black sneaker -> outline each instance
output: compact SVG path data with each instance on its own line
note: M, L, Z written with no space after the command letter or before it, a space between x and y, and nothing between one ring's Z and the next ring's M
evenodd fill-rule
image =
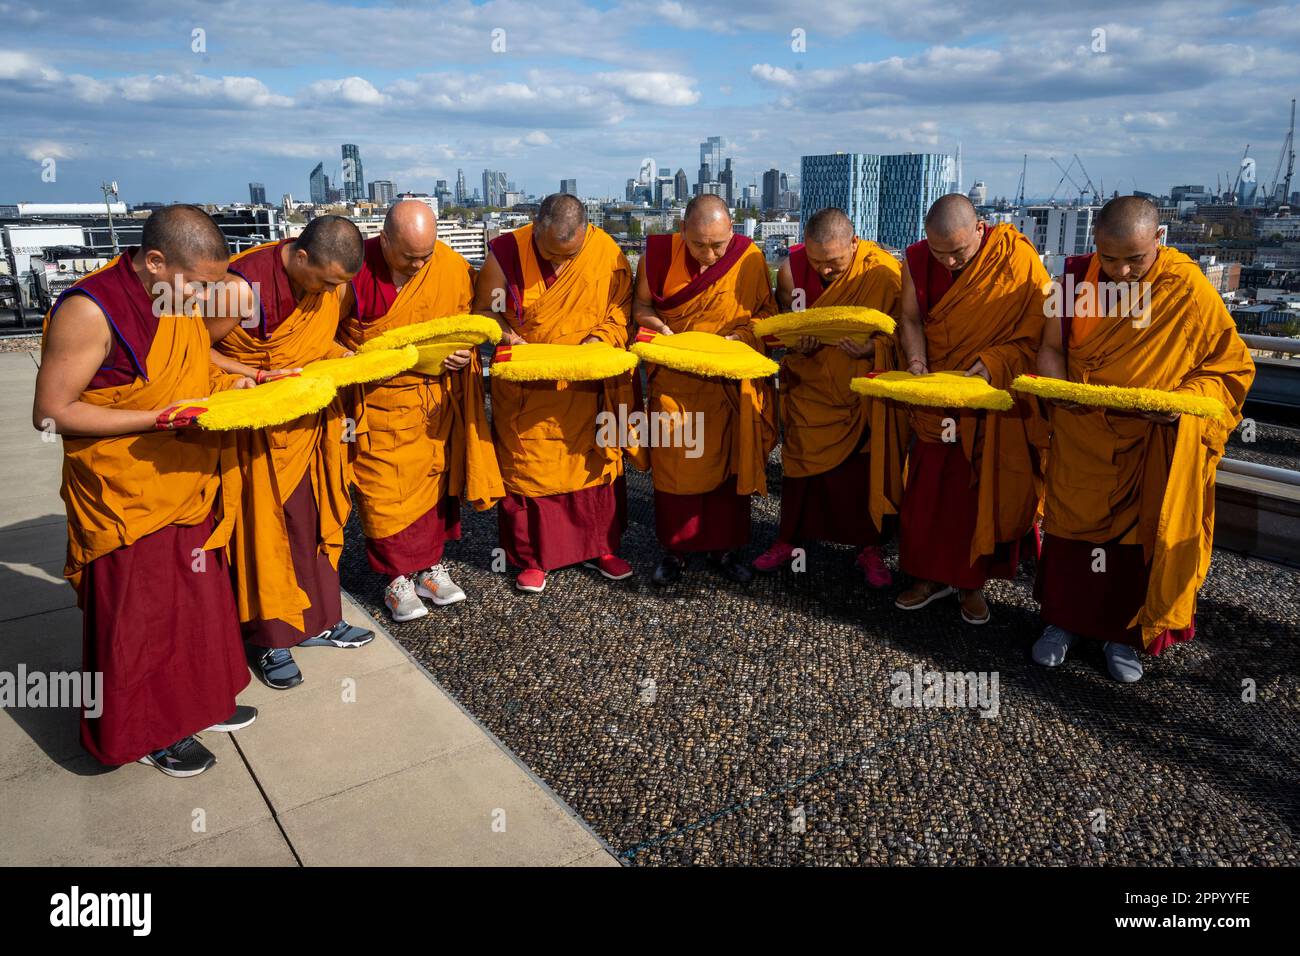
M659 561L652 575L653 583L660 586L665 586L678 580L684 567L684 562L679 556L670 552L666 552Z
M303 683L303 677L289 650L284 648L269 649L250 647L255 672L266 685L273 689L290 689Z
M244 705L237 705L233 714L227 719L211 726L206 730L217 732L232 732L246 728L254 722L257 716L256 708Z
M167 775L180 778L198 776L216 763L216 757L194 737L189 736L168 747L139 758L139 763L153 765Z
M737 583L746 584L751 582L754 575L750 565L741 559L738 551L728 551L718 555L712 552L709 556L710 563L719 569L725 577Z
M315 646L331 646L341 648L354 648L363 646L374 640L374 631L354 626L344 621L340 621L329 630L302 641L298 646L304 647Z

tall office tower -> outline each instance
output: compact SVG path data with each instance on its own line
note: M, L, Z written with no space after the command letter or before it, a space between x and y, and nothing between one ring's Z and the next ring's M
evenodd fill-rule
M891 247L902 249L922 238L924 217L930 206L946 193L953 178L953 158L946 154L882 155L880 171L880 203L878 241Z
M727 158L717 178L722 187L722 193L729 208L735 207L736 198L734 183L735 176L732 158Z
M800 164L801 198L800 209L800 224L805 228L809 218L819 210L832 207L840 209L848 215L858 237L873 241L877 239L880 196L880 156L875 154L838 153L827 155L802 156Z
M714 180L722 166L722 158L721 154L722 144L721 138L713 136L700 143L700 163L701 171L699 184ZM709 173L707 177L702 173L705 166L709 167Z
M656 180L654 198L655 205L662 206L672 203L675 198L675 176L662 170Z
M366 195L363 169L358 147L354 144L342 144L342 169L343 197L345 201L352 202L361 201Z
M482 174L483 188L483 201L485 206L503 206L508 185L507 174L503 171L485 169Z
M781 191L783 191L783 176L778 169L773 168L763 173L762 204L762 210L775 210L779 208Z
M674 177L674 197L675 201L686 202L690 194L689 182L683 168L679 168Z
M454 192L455 203L459 206L464 206L467 199L466 183L463 170L458 168Z
M250 205L261 206L266 205L266 191L263 183L249 182Z
M447 180L441 179L436 180L434 195L440 207L445 207L452 204L452 193L448 186Z
M312 171L309 180L309 192L311 204L322 205L327 203L329 198L329 189L328 178L324 172L323 162L317 164Z
M560 193L577 197L576 179L569 178L560 180Z

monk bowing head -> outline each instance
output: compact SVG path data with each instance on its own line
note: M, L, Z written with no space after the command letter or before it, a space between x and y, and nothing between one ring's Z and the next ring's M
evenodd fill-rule
M1098 214L1094 224L1094 239L1102 271L1110 280L1118 282L1135 282L1141 280L1153 265L1158 254L1159 213L1155 205L1145 198L1136 196L1123 196L1110 199Z
M965 195L955 193L943 196L930 207L924 222L928 248L936 260L950 271L955 272L965 267L979 251L983 237L983 227L973 204Z
M304 294L310 295L329 291L351 280L360 270L363 263L363 239L357 226L346 218L335 215L325 215L312 220L291 245L286 267L291 283Z
M724 199L714 194L702 194L694 198L687 204L682 223L682 237L690 254L703 269L712 266L726 253L734 234L730 211Z
M429 205L418 200L402 200L391 206L386 216L380 236L380 245L383 256L391 272L410 278L415 276L434 255L437 239L437 219Z
M163 306L163 298L178 303L186 301L208 302L210 294L226 276L229 254L226 239L213 219L202 208L187 204L175 204L154 211L145 222L135 268L156 306L167 312L180 312L180 305Z
M551 194L542 201L535 219L533 236L539 253L555 267L577 256L585 243L587 222L585 206L577 197L567 194Z
M851 220L843 211L837 208L829 207L818 211L809 218L804 230L805 253L809 264L826 282L834 281L852 265L856 244L856 236Z

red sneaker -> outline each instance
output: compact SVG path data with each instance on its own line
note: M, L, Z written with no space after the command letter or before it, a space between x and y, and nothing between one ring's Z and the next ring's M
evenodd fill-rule
M540 593L544 590L546 582L546 573L539 569L525 569L518 574L515 584L517 589L533 593Z
M634 573L630 564L613 553L601 556L593 561L584 562L584 566L595 570L608 579L618 581L631 577Z
M754 569L764 573L769 573L790 562L793 557L794 547L790 544L778 540L765 552L753 561L752 565Z
M863 571L867 582L870 587L878 589L892 586L893 582L892 574L884 563L882 548L868 545L864 547L855 561Z

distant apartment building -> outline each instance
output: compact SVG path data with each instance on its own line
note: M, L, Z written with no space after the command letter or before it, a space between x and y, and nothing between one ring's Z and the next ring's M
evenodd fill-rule
M368 189L370 202L379 205L389 205L393 202L395 194L394 182L387 180L374 180L369 185Z
M1008 219L1024 235L1029 238L1040 254L1081 255L1093 251L1093 228L1096 216L1100 212L1101 206L1058 206L1037 205L1023 207Z
M945 154L911 154L889 155L858 153L838 153L802 157L800 171L800 217L803 224L816 211L829 207L841 208L850 217L859 237L900 249L922 238L924 217L930 206L947 191L952 180L952 158ZM771 198L769 191L776 183L775 169L765 174L763 184L764 208Z
M1255 223L1255 235L1260 238L1269 239L1277 235L1284 241L1300 240L1300 215L1283 216L1279 215L1258 218Z
M802 203L800 220L803 226L815 212L825 208L838 208L848 215L858 236L874 241L877 235L880 197L880 156L873 154L839 153L833 155L807 156L801 158ZM766 195L767 179L765 174L764 188Z
M576 179L572 178L560 180L560 186L559 193L577 197L577 192Z
M440 206L436 196L432 196L426 193L408 192L403 192L392 198L398 201L413 200L422 202L429 206L436 217L439 213Z
M261 183L250 182L249 185L250 204L256 206L267 205L265 185Z
M755 241L766 245L775 240L782 242L787 248L801 241L802 237L802 224L797 220L769 220L757 222L752 237Z
M444 223L439 225L438 240L445 243L472 263L478 265L485 261L487 253L487 227L481 224L461 226Z

